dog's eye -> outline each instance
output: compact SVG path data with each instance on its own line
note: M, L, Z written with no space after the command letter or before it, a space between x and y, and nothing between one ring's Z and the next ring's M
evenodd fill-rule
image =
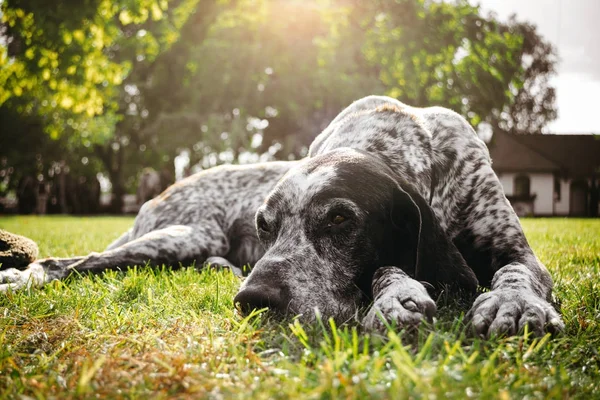
M330 221L332 225L338 225L346 221L346 218L343 216L339 214L336 214L332 216L331 221Z
M269 231L269 227L265 219L261 216L260 215L257 219L257 228L260 230L268 233Z

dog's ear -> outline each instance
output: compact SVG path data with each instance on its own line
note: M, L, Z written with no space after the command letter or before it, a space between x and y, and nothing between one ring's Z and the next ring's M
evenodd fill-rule
M412 270L406 272L410 274L417 280L427 282L437 288L448 286L456 287L471 292L475 292L478 282L474 273L467 265L461 254L440 225L436 216L426 200L412 189L405 190L399 184L394 190L391 214L391 221L397 231L401 234L395 238L395 245L400 251L403 266Z

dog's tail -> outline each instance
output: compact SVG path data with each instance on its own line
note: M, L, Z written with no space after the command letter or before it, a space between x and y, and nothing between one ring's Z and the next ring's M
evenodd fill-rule
M111 250L131 241L132 229L130 229L124 233L117 239L110 244L106 249L107 250Z

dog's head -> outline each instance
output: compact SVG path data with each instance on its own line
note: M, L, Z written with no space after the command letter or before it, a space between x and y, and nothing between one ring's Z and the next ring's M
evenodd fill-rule
M360 307L367 305L372 299L371 282L376 269L385 266L397 266L416 279L434 284L454 280L461 286L475 287L476 280L454 247L450 245L427 203L406 184L400 184L389 168L377 158L367 153L349 149L340 149L308 159L287 173L268 196L256 215L256 224L259 237L266 251L243 284L234 301L240 304L243 310L266 307L280 314L300 314L311 319L317 308L321 315L342 320L350 319Z

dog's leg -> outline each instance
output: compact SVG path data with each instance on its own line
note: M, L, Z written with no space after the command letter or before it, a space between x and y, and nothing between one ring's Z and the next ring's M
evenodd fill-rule
M523 330L527 324L531 332L537 336L541 336L546 332L556 333L564 330L564 325L559 314L550 303L550 291L545 281L545 268L532 256L529 261L517 261L504 266L497 271L492 282L490 291L482 294L477 298L467 316L467 320L470 321L475 334L484 337L488 337L494 334L504 334L513 335ZM536 271L535 265L539 266Z
M173 264L179 262L191 262L195 259L199 264L212 255L223 255L228 253L229 243L225 235L216 223L208 221L202 224L194 226L177 225L154 231L121 246L99 253L92 253L85 257L80 257L72 259L50 259L40 260L31 264L26 270L20 271L13 269L0 272L0 291L14 290L24 287L39 286L53 280L64 279L72 272L91 273L98 273L108 270L113 270L135 265L144 265L149 262L157 264Z
M133 228L131 228L125 232L118 238L110 244L109 245L105 250L110 250L118 247L123 245L129 241L131 240L131 236L132 234Z
M400 268L387 266L379 269L375 272L372 285L373 296L374 302L363 321L363 325L367 330L383 332L386 328L384 321L391 324L396 323L399 328L410 328L418 326L423 319L431 321L436 312L436 306L423 285L419 282L411 278Z
M222 257L216 256L212 256L207 259L204 263L204 267L209 267L219 269L229 269L237 276L243 276L243 271L233 263L226 259Z
M552 332L562 330L564 326L559 315L550 303L553 283L549 273L545 267L534 255L524 235L518 218L504 195L502 188L490 165L485 165L473 172L468 198L472 199L465 212L466 225L454 240L469 265L474 269L481 285L490 287L491 291L481 295L477 298L467 316L471 323L476 334L483 336L495 334L515 334L528 325L531 331L540 336L546 331Z

